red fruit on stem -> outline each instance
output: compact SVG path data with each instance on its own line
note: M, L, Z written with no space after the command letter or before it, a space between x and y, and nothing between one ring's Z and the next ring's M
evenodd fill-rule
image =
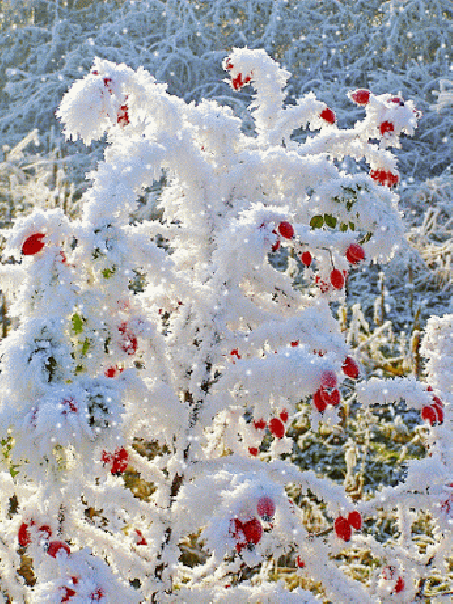
M107 368L107 369L104 373L105 376L111 378L115 377L116 375L122 373L124 370L124 368L119 368L115 365Z
M294 229L292 225L288 222L287 221L283 221L277 226L278 231L282 237L288 239L292 239L294 236Z
M437 417L437 422L439 423L443 423L443 410L442 405L438 405L440 404L436 402L434 402L429 406L435 410Z
M135 533L136 533L138 539L136 543L136 545L147 545L147 541L146 540L143 536L141 531L139 529L135 529Z
M395 585L395 590L394 588L395 593L399 593L403 591L405 587L405 584L403 578L400 576L397 581Z
M357 364L349 355L345 360L342 366L342 369L345 375L353 379L357 378L359 374L359 369Z
M330 403L332 406L336 406L340 404L340 393L338 389L336 389L332 391L330 395Z
M250 455L251 455L255 457L258 455L258 449L255 447L249 447L248 452L249 450Z
M336 386L337 382L336 373L330 370L324 370L321 375L321 386L329 388L332 388Z
M335 534L346 542L350 540L352 533L350 525L348 521L345 517L340 516L336 519L334 524Z
M127 468L128 464L128 452L122 447L116 450L113 456L112 460L113 462L111 470L111 475L120 475L124 473Z
M299 341L297 340L295 341L293 341L290 343L291 347L298 347L299 343Z
M260 430L261 430L265 429L266 425L266 424L265 420L261 418L260 420L254 421L254 425L255 429Z
M320 113L320 117L326 121L331 124L335 124L336 118L335 114L330 108L326 108Z
M301 258L301 262L308 268L311 265L312 259L311 253L308 251L306 251L302 253L300 257Z
M322 398L319 390L318 390L314 393L313 398L313 402L317 410L321 413L323 413L327 407L327 404L323 398Z
M18 533L18 541L20 546L25 547L29 544L31 543L31 538L30 534L28 530L28 524L26 523L22 523L19 528Z
M435 396L433 396L433 403L435 403L439 405L440 405L441 409L443 407L443 403L442 401L439 397Z
M276 418L274 418L269 421L269 428L272 434L278 438L279 439L280 439L284 436L285 432L285 428L283 423L280 419Z
M326 405L330 404L330 395L328 391L322 386L320 386L318 390L320 398Z
M76 595L76 591L71 588L64 586L66 587L62 587L62 589L64 592L64 594L62 594L61 601L61 603L68 602L72 597Z
M276 508L274 501L268 496L264 496L259 499L257 503L257 512L260 517L267 522L268 522L273 518L275 514Z
M102 588L98 588L93 592L92 592L90 596L91 598L91 602L99 602L104 595L104 590L103 592Z
M42 239L46 236L42 233L35 233L28 237L25 241L22 246L22 255L34 255L43 249L45 245Z
M337 269L333 269L330 276L330 280L332 285L335 289L342 289L344 286L345 281L343 273L339 270Z
M389 99L389 102L391 102L401 105L399 106L404 106L404 100L402 98L398 97L396 97Z
M362 519L360 514L358 511L354 510L348 514L348 518L347 519L349 523L354 529L359 530L361 529L362 523Z
M69 546L65 543L61 541L53 541L49 543L48 547L47 552L51 557L56 558L57 554L62 551L66 552L67 555L70 555L70 550Z
M394 130L394 124L388 121L385 121L381 123L379 128L381 135L385 135L388 132L393 132Z
M357 89L351 96L352 100L356 102L357 104L361 105L365 105L369 103L370 97L370 91L366 89Z
M304 568L305 566L305 562L301 559L299 555L298 554L296 561L297 566L300 568Z
M120 126L124 127L130 123L129 118L128 109L128 105L127 104L120 106L120 107L117 113L117 122Z
M260 522L257 518L254 518L244 523L242 529L248 544L257 544L261 539L263 532L262 526Z
M235 90L239 90L244 84L243 80L242 79L242 74L240 73L234 78L232 78L232 83L234 91Z
M235 356L239 359L241 359L241 355L239 354L238 349L233 349L232 351L231 349L230 356Z
M365 259L365 253L362 247L359 244L353 243L349 245L349 246L346 252L346 256L349 262L354 265Z
M287 410L285 409L283 409L280 414L280 419L285 423L287 422L289 418L289 414Z
M394 577L396 572L395 567L391 566L386 566L382 571L382 577L386 580L390 580Z
M435 422L436 424L437 418L437 414L435 410L430 406L423 406L422 409L421 414L421 418L424 420L428 420L431 426L433 426Z

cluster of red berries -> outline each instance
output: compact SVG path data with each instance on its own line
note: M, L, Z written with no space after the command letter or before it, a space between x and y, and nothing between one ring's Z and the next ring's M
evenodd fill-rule
M335 373L332 371L328 370L323 372L321 379L321 385L316 391L313 396L313 402L315 406L320 413L323 413L329 404L336 407L340 402L340 394L339 389L335 388L337 381Z
M353 511L348 514L348 517L340 516L335 520L334 524L334 528L336 536L342 539L346 542L350 541L352 534L352 528L360 531L362 524L362 519L360 513L357 511Z
M421 415L422 420L428 420L431 426L438 423L441 424L443 423L443 403L439 397L433 395L433 402L429 405L422 406ZM434 389L430 386L426 389L431 392Z
M231 518L229 532L236 541L236 549L239 554L244 548L253 549L256 544L261 540L263 533L263 528L260 520L256 517L243 521L237 517ZM275 514L276 507L274 502L269 496L262 496L257 503L257 515L265 522L270 522Z
M38 527L38 532L45 541L44 546L47 554L55 559L59 553L63 553L68 556L71 552L68 544L59 540L49 541L52 535L52 528L47 524L43 524ZM29 523L24 522L19 526L18 535L18 542L21 547L26 547L33 541L30 533L29 526L36 526L36 521L32 518ZM72 587L62 586L61 603L70 601L71 598L76 595L76 591ZM102 588L98 588L90 594L91 602L99 602L104 595ZM72 585L78 585L79 579L75 576L70 577Z
M277 235L277 240L272 246L272 252L277 252L281 245L281 237L288 239L294 239L294 229L292 225L287 221L283 221L278 224L277 229L272 230L273 234Z
M123 340L121 344L121 349L125 352L127 352L129 356L133 355L136 353L138 345L137 337L128 329L128 325L127 321L123 321L118 328L119 332L123 335Z
M237 77L232 78L232 85L234 90L239 90L244 86L251 81L251 75L247 75L244 79L242 73L238 73ZM225 64L225 69L229 70L234 68L234 66L231 62L229 58L227 58Z
M29 525L24 522L20 526L18 532L18 541L20 546L24 547L28 546L31 542L31 535L29 529ZM52 530L48 524L42 524L38 529L38 533L40 533L44 539L48 540L52 535ZM30 522L30 526L35 526L36 524L35 520L32 519ZM44 536L46 533L47 537Z
M386 566L382 571L382 577L386 580L393 580L396 575L396 570L394 566ZM403 591L405 587L404 579L400 575L396 581L395 586L393 592L395 593L399 593Z
M336 120L336 118L335 114L330 108L326 108L320 113L320 117L330 124L334 124Z
M344 270L342 271L334 267L330 274L330 283L328 283L316 275L315 279L315 283L320 289L322 293L328 292L331 288L340 290L343 289L348 277L348 271ZM361 261L365 259L365 253L362 247L357 242L349 245L345 255L351 265L358 265ZM306 251L301 256L301 260L305 266L309 267L312 259L310 252Z
M370 177L381 185L383 186L392 187L397 185L399 181L399 176L395 174L394 175L391 171L387 171L382 169L383 170L370 170Z
M127 468L128 464L128 460L129 456L127 451L122 446L121 448L117 448L113 454L107 453L104 449L100 460L105 464L112 464L111 470L111 474L114 475L119 476L125 472Z
M283 438L285 434L285 424L289 419L289 414L286 408L279 413L279 417L275 417L270 419L268 423L262 418L254 421L254 427L256 430L263 431L267 426L272 435L279 439ZM257 447L249 447L249 453L253 456L257 456L259 451Z

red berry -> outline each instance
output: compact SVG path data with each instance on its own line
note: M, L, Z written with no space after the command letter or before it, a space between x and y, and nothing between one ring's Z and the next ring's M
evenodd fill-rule
M296 561L297 566L300 568L304 568L305 566L305 562L301 559L299 555L298 554Z
M321 375L321 386L329 388L332 388L336 386L337 382L336 374L333 371L329 370L324 370Z
M397 581L395 585L395 590L394 588L395 593L399 593L404 590L405 584L403 578L400 576Z
M124 370L124 368L118 368L117 365L115 365L107 368L107 369L104 373L105 376L111 378L115 377L117 374L117 373L121 374Z
M335 534L346 542L350 540L352 533L350 525L348 521L345 517L339 516L335 521L334 526L335 530Z
M27 523L22 523L19 528L18 533L18 541L20 546L25 547L29 544L31 543L31 537L29 532Z
M349 245L349 246L346 252L347 259L350 263L354 265L365 259L365 253L362 247L359 244L353 243Z
M263 532L262 526L260 522L257 518L254 518L244 523L242 529L248 544L257 544L261 539Z
M359 89L354 92L351 96L352 100L356 102L357 104L361 105L365 105L369 103L370 97L370 91L366 89Z
M76 593L74 589L65 586L61 589L64 590L64 594L62 594L61 601L61 603L68 602Z
M395 575L395 571L396 573L395 567L391 566L386 566L382 571L382 575L385 580L392 580Z
M313 402L317 410L321 413L323 413L327 407L327 402L321 396L320 390L318 390L314 393L313 398Z
M111 475L119 475L124 473L127 468L128 464L128 452L122 447L116 450L113 456L112 460L113 462L111 470Z
M287 410L285 409L283 409L280 414L280 419L285 423L287 422L289 418L289 414Z
M390 99L389 98L389 102L391 102L396 103L400 105L404 105L404 102L402 98L398 97L394 97Z
M301 254L301 261L307 268L311 265L312 259L311 253L308 251L306 251Z
M428 420L432 427L437 420L437 414L435 410L430 405L428 406L423 406L422 409L421 414L421 418L424 420Z
M335 289L342 289L344 286L345 281L343 273L339 270L337 269L333 269L330 276L330 280L332 285Z
M249 447L248 452L249 450L250 455L251 455L255 457L258 455L258 449L255 447Z
M443 423L443 410L442 405L436 402L434 402L429 406L435 410L437 417L437 422L439 423Z
M232 351L231 349L230 356L235 356L239 359L241 359L241 355L239 354L238 349L233 349Z
M56 557L58 553L59 552L63 550L68 555L70 555L70 550L69 546L65 543L61 541L53 541L49 543L48 547L47 552L51 557L56 558Z
M104 590L103 592L102 588L98 588L93 592L91 594L91 602L99 602L104 595Z
M120 107L117 113L117 124L119 124L123 127L129 124L130 123L129 118L128 109L128 105L126 104L121 106Z
M147 541L146 540L143 536L141 531L139 529L135 529L135 533L136 533L138 539L136 543L136 545L147 545Z
M284 436L285 432L285 428L283 423L280 419L276 418L274 418L270 420L269 424L269 428L272 434L278 438L279 439L280 439Z
M388 132L393 132L394 130L394 124L388 121L383 121L385 122L382 122L379 129L382 136Z
M46 236L42 233L35 233L28 237L25 241L22 246L22 255L34 255L43 249L45 245L42 239Z
M233 69L234 67L234 66L231 62L229 57L228 56L225 60L225 69Z
M269 496L265 496L260 498L257 504L257 512L260 517L267 522L271 520L275 514L276 507L274 502Z
M260 430L261 430L265 429L266 425L266 424L265 420L261 418L260 420L254 421L254 425L255 429Z
M128 329L128 322L122 322L118 328L121 334L123 334L123 341L120 346L123 351L128 353L131 357L137 350L138 344L137 339Z
M288 239L292 239L294 236L294 229L292 225L288 222L287 221L283 221L277 226L278 231L282 237Z
M342 366L342 369L345 375L353 379L357 378L359 374L359 371L357 363L349 356L347 356Z
M290 343L291 347L298 347L299 343L299 341L297 340L295 341L293 341Z
M433 402L439 405L440 405L441 409L443 407L443 403L441 399L439 397L435 396L433 396Z
M336 406L340 404L340 393L338 389L336 389L332 391L330 395L330 403L332 406Z
M235 90L239 90L243 85L244 87L244 83L242 79L242 75L240 72L236 77L232 79L232 83L234 91Z
M331 124L335 124L336 118L335 114L330 108L326 108L320 113L320 117L326 121Z
M362 519L360 514L358 511L354 510L348 514L348 518L347 519L349 523L354 529L359 530L361 529L362 523Z
M49 525L45 524L39 527L38 532L43 533L47 533L47 539L49 539L52 535L52 530Z

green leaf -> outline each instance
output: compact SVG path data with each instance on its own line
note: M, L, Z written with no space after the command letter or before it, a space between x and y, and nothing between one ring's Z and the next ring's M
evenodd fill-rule
M349 229L351 230L355 230L355 226L353 222L349 222Z
M318 216L313 216L310 221L310 227L313 229L317 229L322 227L324 223L324 219L322 215L316 215Z
M345 223L341 222L340 225L340 231L343 231L344 232L348 230L348 225Z
M372 237L372 233L371 232L367 232L365 236L360 240L359 241L360 244L366 243L366 242L370 241L371 237Z
M335 228L337 223L337 218L332 216L333 215L325 214L324 215L324 220L327 226L328 226L331 228Z
M75 334L77 335L81 333L83 329L83 322L81 317L76 313L75 313L72 318L72 327Z
M90 347L90 342L88 338L86 338L84 343L83 344L82 349L82 353L81 351L82 356L85 356L87 352Z

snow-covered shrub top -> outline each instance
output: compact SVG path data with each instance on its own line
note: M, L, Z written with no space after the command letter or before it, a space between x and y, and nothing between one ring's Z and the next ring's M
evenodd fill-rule
M12 309L20 324L0 345L0 427L9 440L8 462L15 466L23 523L14 518L1 521L5 540L29 548L38 580L33 592L12 579L6 584L11 593L57 602L66 596L131 603L150 596L157 601L223 601L225 580L246 567L259 567L262 586L256 589L243 573L230 592L258 601L284 601L282 583L268 584L268 560L297 553L297 565L322 585L328 598L364 604L403 591L407 601L415 595L415 580L427 565L426 556L440 566L450 534L441 503L451 466L448 454L450 407L441 400L443 383L430 379L436 390L426 390L412 379L361 381L359 368L329 305L343 300L349 271L391 258L404 235L395 189L399 179L391 147L397 147L400 134L412 133L420 116L412 101L362 89L349 91L349 98L363 108L364 118L349 129L340 128L333 110L310 94L285 107L285 84L291 76L262 50L234 49L222 63L233 91L250 84L254 92L250 110L257 136L246 136L231 109L210 101L189 104L167 92L143 67L136 69L97 58L90 72L72 86L57 109L67 137L88 144L107 133L108 147L85 195L82 219L69 221L60 210L33 212L8 231L6 254L21 257L21 264L4 270L6 278L19 271L24 280L11 278L10 290L20 281ZM340 390L348 379L367 415L374 404L391 405L402 399L422 415L432 457L409 464L407 483L387 488L356 505L340 485L311 471L301 472L292 461L292 425L305 401L310 409L310 430L343 422L347 407ZM343 573L332 557L357 546L398 570L364 585ZM429 509L445 531L425 555L412 556L411 509ZM400 540L396 551L366 533L364 517L399 504ZM161 219L137 224L130 220L141 193L165 173L167 183L160 200ZM319 501L318 532L307 534L302 510L287 497L290 484ZM183 542L198 536L205 560L192 566L181 559ZM122 486L135 470L148 495L139 498ZM347 155L358 163L357 174L347 174L342 163ZM309 129L304 145L290 138L295 128ZM10 476L4 471L5 494L12 490ZM285 270L275 269L276 254L280 254ZM36 494L26 508L24 493ZM355 464L348 449L348 474ZM303 590L292 595L311 601ZM38 506L39 495L49 504ZM11 553L16 568L19 554Z

